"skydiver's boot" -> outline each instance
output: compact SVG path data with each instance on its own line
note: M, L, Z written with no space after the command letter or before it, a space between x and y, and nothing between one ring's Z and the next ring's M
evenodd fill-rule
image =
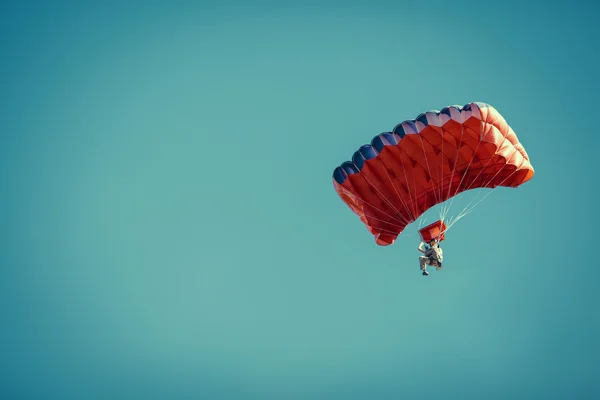
M423 270L422 275L424 276L428 276L429 274L427 270Z

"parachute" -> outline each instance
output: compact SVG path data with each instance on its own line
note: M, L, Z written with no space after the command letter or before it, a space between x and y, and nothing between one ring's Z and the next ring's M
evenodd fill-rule
M407 120L397 125L392 132L384 132L374 137L370 144L361 146L354 154L351 161L345 161L333 171L333 183L335 190L344 203L359 217L380 246L391 245L408 225L415 221L429 209L466 191L478 188L517 187L530 180L535 174L527 154L513 130L495 108L485 103L474 102L461 106L448 106L439 111L430 111L421 114L414 120ZM436 236L443 235L450 227L445 225Z

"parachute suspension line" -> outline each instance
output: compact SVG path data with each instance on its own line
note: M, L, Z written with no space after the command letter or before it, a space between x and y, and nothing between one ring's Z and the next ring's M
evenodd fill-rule
M426 163L428 172L430 179L430 184L433 188L433 191L434 197L436 204L440 202L437 196L437 191L435 187L434 185L433 187L433 178L429 165L427 156L425 151L423 139L421 135L420 134L418 135L421 141L422 148Z
M446 232L450 229L451 226L455 224L458 220L471 213L475 207L488 197L492 193L505 182L513 176L519 169L517 168L512 172L497 185L491 190L482 198L469 208L470 204L479 196L475 196L464 208L456 219L447 227ZM495 178L504 168L503 167L486 183L484 187L490 184ZM515 148L511 156L515 154L519 149Z
M468 165L456 191L451 201L450 206L454 198L458 192L466 174L471 164L477 153L477 151L483 141L480 133L479 136L479 140L478 144ZM473 184L489 164L494 158L495 154L491 157L490 157L486 163L481 169L475 178L473 179L469 185L464 191L465 192L469 190ZM503 146L507 138L507 135L505 135L499 147L500 148Z
M360 213L360 216L365 217L371 220L375 220L389 225L399 227L397 228L402 228L402 226L397 224L394 224L390 222L380 219L372 215L369 215L364 213ZM394 233L392 234L397 234L397 232L389 230L382 228L376 228L379 230L383 232Z
M397 235L397 232L381 228L377 228L378 231L382 233L386 233L394 235Z
M480 200L472 206L470 210L474 209L476 205L477 205L493 192L496 188L500 186L511 177L513 176L516 171L518 171L518 167L517 166L513 172L512 172L497 185L490 191ZM505 165L494 174L494 176L490 179L486 183L484 187L486 187L493 182L493 181L499 173L503 171L506 165ZM479 196L475 196L467 205L465 208L469 207L469 205ZM515 148L512 153L509 159L518 151L518 148Z
M384 168L383 168L389 181L392 185L397 196L400 201L405 209L405 210L411 219L414 220L413 216L404 200L400 195L397 189L388 172L387 166L381 161L380 161Z
M363 212L361 212L357 214L361 217L366 217L370 219L382 222L388 225L390 225L395 226L399 228L403 228L405 226L392 223L388 221L383 220L372 215L369 215ZM397 232L382 228L377 228L377 230L383 233L397 234ZM385 214L382 210L377 210L379 211ZM352 195L352 193L348 192L348 194ZM359 201L363 199L360 199L356 197ZM370 205L371 207L375 208L374 206ZM369 205L368 202L367 205Z
M359 217L364 218L362 217L372 220L378 221L388 225L393 226L400 228L403 228L403 225L394 224L394 223L378 218L373 215L370 215L363 212L358 212ZM397 235L397 231L394 231L380 227L376 229L379 231Z
M460 181L452 197L449 205L446 210L446 214L449 211L453 203L454 199L459 191L462 184L466 175L469 170L470 166L472 163L482 142L481 133L479 139L478 143L468 164L464 171ZM464 126L462 122L461 125L461 136L464 132ZM445 213L444 218L447 217Z
M372 188L374 188L389 205L395 212L398 216L400 216L405 220L403 221L407 224L410 222L406 220L406 219L399 211L394 205L377 187L368 179L366 175L363 174L363 177Z
M471 211L472 210L486 198L496 189L501 186L502 186L502 184L514 175L519 169L517 167L513 172L506 177L500 184L495 187L490 191L482 198L471 207L468 212L470 213Z
M406 153L401 150L400 152L401 156L400 158L401 160L402 168L409 193L409 196L412 200L413 198L412 194L410 192L410 184L408 180L408 178L406 174L406 168L404 168L404 163L402 160L402 155ZM411 210L411 220L415 221L414 215L418 214L417 213L414 209L415 205L413 200L412 202L411 200L411 205L413 206L413 210ZM416 192L417 194L416 185L416 181L415 174L413 174L413 187L415 194L415 199L416 197ZM408 155L406 155L409 159Z
M443 185L445 180L444 177L444 159L445 155L444 150L444 144L445 140L444 135L445 131L441 126L440 128L442 132L442 144L440 156L441 156L440 171L441 183L439 188L440 194L440 200L441 202L445 201L443 190Z
M416 235L419 240L423 240L422 239L418 231L423 227L425 226L427 219L425 216L424 212L423 214L420 215L418 219L419 221L418 225L417 232L415 232Z
M460 188L468 170L474 159L476 157L477 151L483 141L480 133L480 135L478 144L468 165L455 192L447 209L446 212L448 212L454 200L454 198L460 189ZM468 207L474 200L478 196L474 196L474 198L467 204L446 230L447 231L451 228L449 227L453 225L459 220L470 213L474 207L467 211ZM489 164L494 158L495 154L491 157L490 157L484 166L479 172L476 177L472 180L468 187L464 190L465 192L469 190L473 184ZM503 146L507 138L507 135L505 135L499 147L500 148ZM464 133L464 126L465 125L461 124L461 139L462 137L462 133ZM496 178L494 176L492 179ZM484 187L488 185L486 184Z
M464 190L465 192L469 190L473 184L489 164L494 158L496 156L496 152L488 160L485 165L481 168L479 172L476 176L471 182L468 187ZM478 148L479 148L479 145L483 142L481 137L480 136L480 140L471 161L474 159ZM499 147L497 148L502 148L502 147L507 139L507 135L505 135ZM455 194L455 196L460 187L460 183ZM470 203L474 200L472 199L465 208L467 208ZM468 166L465 172L465 174L468 170ZM484 187L487 186L488 182ZM472 163L469 163L469 167L470 165ZM499 173L502 169L498 171ZM463 174L463 178L464 180L464 176ZM492 179L496 177L494 175L494 177ZM461 183L462 185L462 181L461 179ZM473 197L476 198L477 196Z
M450 218L448 222L449 222L448 225L445 230L444 233L447 233L453 225L457 223L462 218L470 213L470 211L468 212L464 212L467 211L463 209L460 214L453 218Z
M503 180L499 185L495 187L491 190L482 198L479 201L469 208L468 208L470 204L476 197L473 199L471 201L461 212L449 225L446 229L445 232L446 232L459 220L465 216L469 215L479 203L480 203L492 193L499 187L517 171L519 169L515 169L512 173Z
M460 150L460 144L457 149L456 155L455 157L454 164L450 180L449 188L448 189L448 193L446 194L446 198L449 198L449 196L451 189L454 175L456 170L458 159L458 157L460 153L459 148ZM450 207L445 204L443 206L443 211L441 214L441 220L444 221L450 209ZM464 133L464 126L465 125L461 124L461 135L460 142L458 143L462 143L462 141Z
M476 176L465 190L466 191L470 189L473 184L482 173L489 164L494 158L496 155L496 153L494 153L488 160L485 165L484 165ZM501 144L499 148L500 148L503 146L505 141L506 141L506 137L505 136ZM501 168L500 172L502 170Z
M447 200L447 197L444 197L444 185L445 181L444 170L444 160L445 154L444 152L445 134L446 131L441 126L440 128L442 131L442 149L441 153L440 174L441 178L440 191L440 198L443 203ZM440 210L440 220L444 221L444 215L445 205L443 204ZM450 185L451 185L452 180L451 178ZM453 170L454 173L454 167Z
M443 200L441 188L440 191L440 196L438 199L438 194L437 190L433 184L433 175L430 168L427 155L425 151L425 147L423 139L421 135L419 135L424 156L426 163L427 169L430 179L430 184L433 190L432 191L436 204L440 203ZM425 214L421 214L419 218L423 221L425 219L421 218ZM415 194L416 192L416 182L415 184ZM425 223L420 222L420 225ZM438 181L439 183L439 178ZM416 202L416 197L415 200Z
M346 194L355 199L361 201L368 206L397 222L401 224L402 224L406 223L402 221L393 216L378 208L361 198L360 198L349 191L343 187L339 186L343 191L345 195ZM384 222L387 222L374 217L371 218ZM399 227L403 225L399 225L390 223L390 225L395 225ZM362 214L366 216L365 212Z

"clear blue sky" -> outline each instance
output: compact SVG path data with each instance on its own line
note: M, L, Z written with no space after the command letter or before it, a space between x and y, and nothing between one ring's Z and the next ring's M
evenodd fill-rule
M416 7L394 2L299 3L283 6L279 2L209 3L110 2L100 7L57 2L3 4L0 14L0 165L2 241L0 255L0 397L8 399L224 399L484 399L587 399L600 396L599 363L598 263L595 247L599 179L597 175L599 60L598 6L591 2L430 2ZM331 182L332 170L372 137L424 111L474 101L488 102L503 114L527 150L537 175L519 189L498 189L451 230L445 243L445 269L426 278L419 275L416 228L412 225L393 246L379 248L365 228L336 195Z

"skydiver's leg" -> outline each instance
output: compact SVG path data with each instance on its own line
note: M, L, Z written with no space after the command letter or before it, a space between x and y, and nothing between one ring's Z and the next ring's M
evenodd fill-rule
M437 260L433 258L432 258L429 264L431 267L435 267L437 271L441 270L442 266L442 264Z
M429 262L429 258L425 256L420 256L419 259L420 268L422 271L423 275L428 275L428 273L426 269L427 263Z

